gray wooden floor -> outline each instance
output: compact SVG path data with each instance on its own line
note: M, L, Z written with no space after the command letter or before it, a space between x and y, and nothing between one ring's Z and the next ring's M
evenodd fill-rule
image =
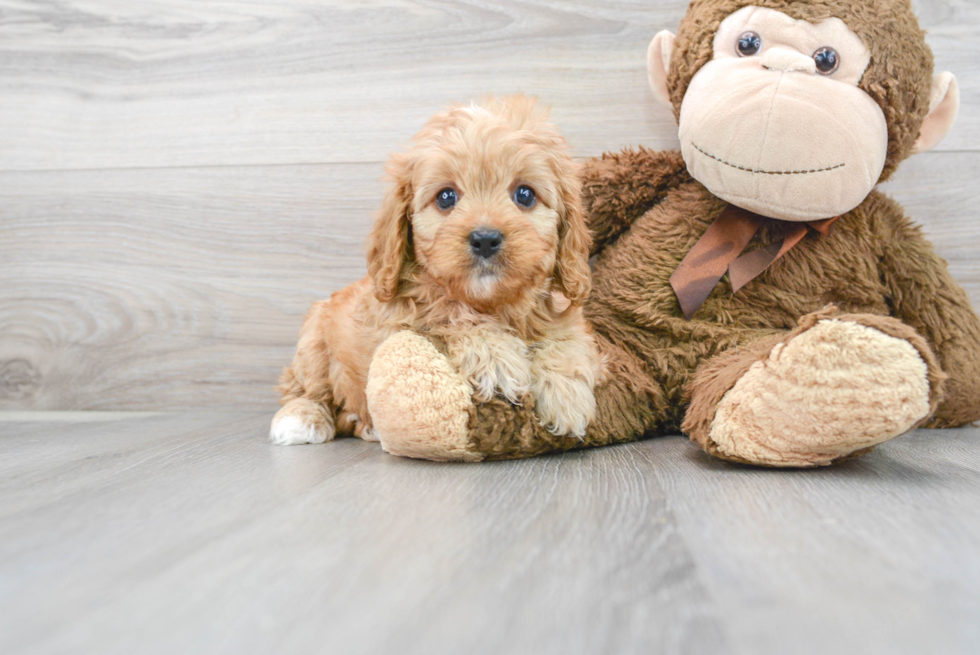
M831 470L794 473L733 467L705 457L680 437L520 462L451 466L396 459L369 443L347 440L318 447L272 448L264 442L278 372L291 356L308 305L364 275L362 244L382 196L382 162L434 112L451 102L521 91L541 97L580 158L637 145L676 148L676 123L647 90L644 53L657 30L676 27L689 1L581 0L140 0L0 1L0 410L0 458L0 653L162 653L563 653L979 653L980 640L980 429L914 434ZM885 187L923 227L973 300L980 307L980 49L978 0L915 0L939 69L957 74L963 103L956 127L935 151L909 159ZM124 412L31 412L25 410L128 410Z
M393 458L376 445L350 439L315 447L272 448L263 440L269 415L230 413L91 414L0 414L0 653L19 653L601 653L980 653L980 428L919 432L888 443L869 456L825 471L787 472L735 467L707 458L680 437L517 462L449 465Z

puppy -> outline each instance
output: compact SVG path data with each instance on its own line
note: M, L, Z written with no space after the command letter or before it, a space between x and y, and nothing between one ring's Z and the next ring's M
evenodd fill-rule
M408 329L427 337L472 385L476 399L484 402L498 393L516 405L532 394L537 418L555 434L582 437L595 412L593 388L601 369L596 347L580 308L590 290L589 237L581 206L578 167L568 155L566 142L531 98L514 96L470 106L459 106L434 116L415 137L408 153L394 155L387 169L393 182L369 239L367 277L314 305L302 328L295 358L280 380L282 407L273 420L269 439L276 444L322 443L341 433L377 441L364 393L374 350L391 334Z

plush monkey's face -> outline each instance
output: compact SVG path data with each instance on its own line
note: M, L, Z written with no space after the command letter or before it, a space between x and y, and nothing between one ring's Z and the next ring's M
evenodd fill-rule
M840 18L828 18L815 23L796 19L774 8L746 6L726 16L714 34L711 59L695 71L679 104L679 133L683 155L690 173L718 197L765 216L794 221L809 221L841 215L860 205L878 182L889 160L889 124L879 103L859 86L872 58L866 43ZM955 80L948 72L934 78L929 109L912 152L926 151L941 140L952 124L959 103ZM652 41L648 55L649 76L655 96L664 104L675 109L667 82L675 36L664 30ZM691 11L705 11L710 5L693 3Z
M725 18L714 38L714 57L694 75L681 106L679 135L685 160L692 175L718 197L760 214L792 221L807 221L840 215L859 205L877 183L885 163L888 141L887 123L880 107L857 85L870 59L869 50L842 20L834 18L815 25L793 19L774 9L746 7Z
M861 39L836 17L815 26L772 9L745 7L723 21L714 39L714 58L694 75L680 109L679 132L683 155L692 175L718 197L760 214L786 220L803 221L839 216L860 204L877 183L885 163L888 141L887 121L879 105L857 86L871 56Z

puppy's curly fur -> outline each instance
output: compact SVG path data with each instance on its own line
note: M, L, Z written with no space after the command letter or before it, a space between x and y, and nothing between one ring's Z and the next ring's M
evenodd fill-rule
M409 152L393 156L387 170L393 182L368 242L368 277L315 304L302 329L295 358L280 380L283 406L274 419L269 439L278 444L318 443L344 433L377 440L364 393L372 354L385 338L403 329L427 336L472 386L477 400L488 400L498 393L517 405L530 394L539 420L556 434L583 435L596 410L593 389L601 369L594 341L580 309L590 290L589 237L581 206L579 167L568 155L566 142L531 98L512 96L478 105L458 106L434 116L414 138ZM476 231L495 231L502 239L493 255L480 255L471 238ZM536 201L529 207L517 203L514 192L524 186L532 188ZM437 196L449 188L456 204L443 210L436 202Z

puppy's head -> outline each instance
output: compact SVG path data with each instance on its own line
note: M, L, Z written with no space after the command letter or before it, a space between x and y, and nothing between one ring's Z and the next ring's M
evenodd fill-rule
M394 156L388 170L393 182L370 240L368 260L377 298L391 301L404 281L412 277L437 283L449 297L486 311L511 303L550 287L564 293L575 305L583 302L590 290L588 259L590 237L582 216L578 167L567 154L567 144L548 119L547 112L525 96L489 99L480 106L456 107L434 116L414 139L410 152Z

